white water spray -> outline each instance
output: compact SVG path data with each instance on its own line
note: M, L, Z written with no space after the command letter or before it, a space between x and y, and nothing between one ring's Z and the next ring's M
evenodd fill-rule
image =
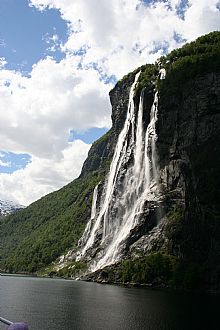
M79 246L84 244L88 239L90 234L93 223L96 216L97 207L98 189L99 184L97 184L94 189L93 194L92 204L91 213L90 219L87 224L83 234L78 244ZM80 253L84 253L85 246L84 245L82 252ZM78 256L76 260L80 259L79 258Z
M120 259L126 246L126 239L129 235L132 229L137 225L144 208L145 201L157 200L159 195L158 182L158 175L156 151L156 142L157 138L156 129L158 102L158 94L156 91L150 115L150 121L145 134L143 119L143 96L144 92L141 93L137 118L135 116L134 102L133 100L135 87L140 73L138 73L132 86L130 91L128 109L127 115L124 126L119 136L106 184L103 193L103 201L99 213L96 212L94 221L90 221L82 238L84 246L80 254L79 259L86 255L87 251L92 248L98 233L102 230L101 251L97 256L97 259L91 267L91 272L116 262Z
M135 88L137 82L140 74L140 73L136 74L134 83L133 83L130 91L129 98L128 108L126 120L123 128L119 136L112 162L111 164L107 182L107 186L104 193L105 193L104 201L99 214L90 232L89 236L87 240L85 240L85 244L78 258L78 259L84 256L85 252L93 245L97 231L100 227L100 226L104 216L105 218L103 230L105 235L106 227L106 215L112 199L112 194L113 194L117 177L122 161L122 155L125 154L127 143L126 138L129 130L130 124L134 116L134 104L133 100Z

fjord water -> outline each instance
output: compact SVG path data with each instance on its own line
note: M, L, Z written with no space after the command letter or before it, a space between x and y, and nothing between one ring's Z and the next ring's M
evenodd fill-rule
M29 324L30 330L49 330L53 329L66 330L153 330L210 329L219 329L220 320L219 307L220 297L204 295L196 295L141 288L128 288L111 285L104 285L93 283L75 281L51 279L44 279L25 277L0 276L0 315L13 321L23 320ZM0 325L0 329L6 329L5 325Z

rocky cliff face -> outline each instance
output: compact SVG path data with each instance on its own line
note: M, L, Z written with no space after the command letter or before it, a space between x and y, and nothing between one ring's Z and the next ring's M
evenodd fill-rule
M90 172L95 171L105 170L105 168L109 169L109 166L114 153L116 142L117 144L118 137L123 127L127 113L129 94L130 88L133 82L135 75L134 73L130 73L127 78L117 83L113 90L111 90L109 95L112 108L112 128L106 134L93 144L89 152L88 157L84 163L81 174L83 176Z
M219 161L220 95L220 73L208 73L186 82L180 91L172 93L168 97L161 92L159 102L157 129L159 133L157 143L160 173L160 178L163 195L164 216L159 226L161 231L153 229L150 235L144 236L135 244L134 249L158 250L162 248L177 256L206 261L213 256L218 256L218 248L219 236L218 221L220 213L219 200Z
M161 95L161 103L158 122L158 129L160 133L158 136L158 146L161 168L161 178L164 185L169 191L177 190L180 194L184 207L184 229L186 242L182 243L184 253L193 255L197 253L197 257L208 254L212 246L210 234L213 240L218 232L209 232L216 220L215 216L219 215L219 194L218 190L219 178L218 170L219 164L220 93L220 74L213 72L199 76L192 80L186 82L182 89L167 98ZM205 230L204 225L207 226Z
M156 144L156 157L158 176L159 197L155 199L146 198L137 220L131 228L126 240L122 242L123 248L120 257L121 259L138 258L157 252L169 255L192 265L196 269L197 265L202 265L203 282L207 282L214 287L219 285L220 279L220 271L218 266L220 259L220 205L219 184L220 146L219 141L220 131L220 79L219 66L215 63L215 67L202 67L192 75L188 77L177 87L170 77L172 70L168 71L168 87L165 80L161 83L157 83L154 76L144 87L143 94L143 128L146 133L150 120L150 114L155 94L155 88L159 88L158 112L156 126L157 137ZM124 126L128 109L129 92L137 70L118 83L110 93L110 97L112 105L112 118L113 126L103 146L102 154L108 159L112 158L118 137ZM89 258L84 254L84 260L91 262L91 257L95 259L104 245L102 235L100 231L95 244L88 249ZM134 101L136 128L139 104L139 95L137 91ZM128 170L133 164L132 156L129 156L124 170ZM100 155L99 150L94 145L91 153ZM103 166L103 159L101 155L97 168ZM93 278L100 276L100 272L96 272ZM90 163L90 159L88 159L83 169ZM102 193L98 205L102 203Z

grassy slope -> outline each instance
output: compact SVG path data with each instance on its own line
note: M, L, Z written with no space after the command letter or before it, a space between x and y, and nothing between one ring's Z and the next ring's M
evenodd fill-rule
M12 215L6 217L0 223L0 269L12 272L34 272L45 267L70 248L74 248L84 229L86 223L90 216L92 196L95 185L103 179L109 160L103 163L103 169L98 171L94 168L91 171L87 170L80 177L61 189L46 196L35 202L25 209ZM89 154L92 163L97 156L96 150L109 136L108 132L105 136L95 142L92 153Z
M2 222L0 235L2 264L1 268L6 268L12 271L24 271L33 272L49 263L60 255L64 251L75 244L83 231L85 222L89 215L91 200L91 195L93 188L99 178L95 175L90 175L86 177L78 179L56 192L50 194L36 202L27 208L16 214L8 217Z

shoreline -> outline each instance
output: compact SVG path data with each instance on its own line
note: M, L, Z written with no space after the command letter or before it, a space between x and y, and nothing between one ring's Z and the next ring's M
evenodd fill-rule
M140 288L154 290L159 290L176 293L190 294L203 295L216 296L220 296L220 291L218 290L211 289L207 290L201 290L203 289L197 290L188 290L179 288L175 288L164 284L156 285L152 283L135 283L129 282L125 283L121 282L99 281L92 280L88 279L78 278L64 277L58 276L40 275L33 273L2 273L1 271L0 276L11 277L21 277L45 279L49 279L53 280L55 279L59 280L78 281L83 282L94 283L104 285L112 285L127 288Z

